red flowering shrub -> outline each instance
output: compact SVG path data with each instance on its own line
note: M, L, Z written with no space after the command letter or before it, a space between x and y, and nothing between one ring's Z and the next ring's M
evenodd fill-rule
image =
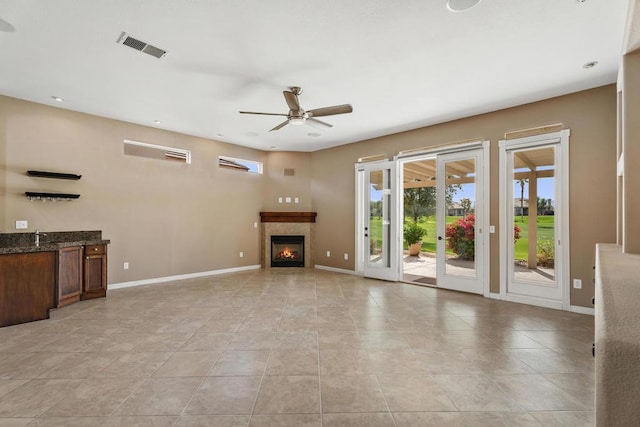
M475 251L475 229L474 225L475 221L475 214L468 214L467 216L458 219L453 223L447 225L446 228L445 233L447 240L447 248L450 249L462 259L474 260Z
M447 240L447 248L452 250L460 259L473 260L475 256L475 214L468 214L467 216L458 219L453 223L447 225L446 228L445 233ZM516 225L514 225L514 242L520 238L520 228Z

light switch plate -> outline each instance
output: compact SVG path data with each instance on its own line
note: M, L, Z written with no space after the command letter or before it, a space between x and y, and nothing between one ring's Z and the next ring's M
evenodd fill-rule
M285 201L287 202L285 203L291 203L291 197L286 197Z
M297 197L294 198L294 203L297 203L295 204L299 203L299 198Z
M329 257L330 257L330 251L326 251L326 256Z
M128 270L129 268L129 262L124 262L123 267L124 270Z
M489 232L491 233L495 233L495 227L494 225L490 225L489 228Z
M283 198L281 197L278 198L278 203L283 203Z
M28 221L26 220L17 220L16 223L16 229L27 229L28 227Z

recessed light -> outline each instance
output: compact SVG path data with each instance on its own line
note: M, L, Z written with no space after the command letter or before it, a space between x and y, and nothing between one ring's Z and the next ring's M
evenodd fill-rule
M446 6L449 11L456 12L460 12L468 10L479 4L481 0L448 0Z
M219 137L225 136L221 133L217 133L216 135Z
M585 63L582 67L585 69L589 69L594 68L597 64L598 66L598 61L593 61Z
M317 137L321 136L321 134L317 132L312 132L308 133L308 136L313 137Z
M256 132L254 132L250 131L252 132L247 132L247 135L250 136L254 137L260 135Z
M270 149L275 149L278 147L274 146L270 146Z
M56 101L59 102L63 102L64 100L63 98L56 96L52 96L51 98Z
M154 120L154 123L157 124L161 124L161 121L159 120Z

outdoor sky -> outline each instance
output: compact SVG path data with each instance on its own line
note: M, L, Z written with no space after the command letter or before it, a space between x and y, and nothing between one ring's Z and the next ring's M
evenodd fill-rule
M538 178L538 197L554 200L554 182L553 178ZM453 200L454 202L458 202L463 198L468 198L472 200L472 204L475 205L474 200L474 184L464 184L461 189L454 195ZM379 191L372 189L371 194L371 201L377 201L382 199L382 191ZM521 189L518 181L514 181L513 193L515 198L519 198ZM528 183L525 183L524 189L525 199L528 199Z
M553 178L538 178L538 197L546 199L550 199L554 200L554 182ZM453 196L453 201L458 202L463 198L470 198L473 203L474 195L474 184L463 184L461 189ZM518 181L514 181L513 193L515 198L519 199L521 190L520 185ZM524 198L528 200L528 193L529 189L528 182L526 182L524 188Z

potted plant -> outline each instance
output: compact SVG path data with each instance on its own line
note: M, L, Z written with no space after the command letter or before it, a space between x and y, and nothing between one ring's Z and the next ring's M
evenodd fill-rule
M424 229L415 222L411 222L405 226L404 231L404 239L409 249L409 256L418 256L420 252L422 244L422 237L426 234L426 230Z

